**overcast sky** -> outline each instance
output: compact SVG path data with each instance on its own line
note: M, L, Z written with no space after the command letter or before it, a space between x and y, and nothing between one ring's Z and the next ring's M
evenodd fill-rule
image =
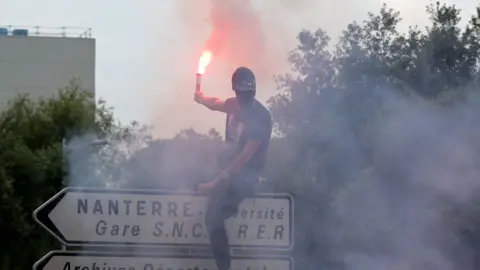
M181 95L177 98L190 99L193 88L198 54L209 35L208 17L208 0L103 0L99 1L89 0L0 0L2 12L0 24L22 25L91 27L97 43L96 85L97 95L107 100L108 104L113 105L118 116L122 121L138 120L146 124L162 125L168 112L165 104L175 102L177 91L183 91L189 95ZM267 37L283 45L269 48L280 52L277 58L281 58L295 43L295 34L302 28L314 29L320 27L325 29L335 38L349 21L364 19L368 11L377 11L383 1L375 0L253 0L256 9L266 24L282 24L282 33L266 32ZM424 0L386 0L391 6L400 10L405 20L404 24L423 24L426 20L424 6L430 1ZM169 114L171 127L161 132L165 136L186 125L196 127L221 126L221 118L213 118L214 124L201 125L196 123L200 119L187 115L174 120ZM478 2L471 0L451 0L445 2L454 3L464 10L463 16L470 16ZM281 2L282 8L277 10L275 4ZM196 106L189 100L184 106ZM267 84L270 78L259 78ZM264 93L261 98L270 95ZM228 89L223 91L228 95ZM192 114L199 114L194 110ZM207 114L201 117L211 116Z

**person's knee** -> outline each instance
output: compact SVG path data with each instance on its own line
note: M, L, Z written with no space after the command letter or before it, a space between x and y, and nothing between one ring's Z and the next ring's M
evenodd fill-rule
M209 211L207 211L205 219L205 223L207 228L208 233L210 234L223 226L223 221L220 215L220 212L215 210L216 209L212 209Z

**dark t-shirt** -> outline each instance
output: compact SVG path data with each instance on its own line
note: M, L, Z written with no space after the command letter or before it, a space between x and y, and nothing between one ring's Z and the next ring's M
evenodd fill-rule
M245 110L240 110L236 98L230 98L225 101L225 106L227 110L227 114L225 134L226 143L228 144L227 152L229 152L228 157L223 158L228 160L228 164L234 155L240 153L249 140L257 140L261 141L260 147L249 162L242 168L258 174L263 168L265 164L272 130L272 122L270 113L266 107L258 101L256 99L253 107Z

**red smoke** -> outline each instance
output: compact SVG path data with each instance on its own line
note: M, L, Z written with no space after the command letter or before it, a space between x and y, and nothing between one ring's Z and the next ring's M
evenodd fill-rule
M202 87L206 95L221 98L229 98L232 94L230 80L232 73L237 66L247 66L255 72L259 89L257 97L264 100L275 93L275 86L272 79L272 75L282 73L286 65L286 52L294 46L296 31L292 33L288 28L290 16L296 17L294 21L301 19L300 4L309 1L315 2L317 0L285 0L267 1L245 0L173 0L175 7L180 29L173 35L178 41L158 61L162 63L184 63L166 71L161 71L168 80L161 84L161 105L157 99L154 104L157 111L155 116L156 136L170 136L177 133L181 128L192 127L198 131L204 132L213 127L222 131L224 123L224 115L212 112L194 104L192 99L191 86L194 79L191 72L197 68L199 54L208 51L212 53L212 59L202 83Z
M241 66L239 65L251 66L260 63L265 50L262 24L257 14L252 5L251 0L210 0L210 23L212 27L211 33L206 43L205 48L213 53L216 58L229 63L228 66Z

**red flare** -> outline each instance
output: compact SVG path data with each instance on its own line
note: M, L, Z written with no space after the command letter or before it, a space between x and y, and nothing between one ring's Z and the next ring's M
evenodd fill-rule
M204 74L208 65L209 65L212 59L212 53L209 51L204 51L201 56L199 60L198 70L198 74Z

